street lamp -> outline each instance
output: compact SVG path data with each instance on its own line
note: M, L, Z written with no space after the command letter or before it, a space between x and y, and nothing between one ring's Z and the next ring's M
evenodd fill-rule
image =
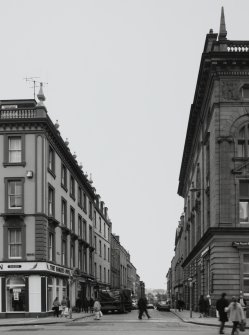
M190 295L190 300L189 298L190 306L190 318L192 318L192 288L193 280L190 276L188 279L189 285L190 291L189 289Z

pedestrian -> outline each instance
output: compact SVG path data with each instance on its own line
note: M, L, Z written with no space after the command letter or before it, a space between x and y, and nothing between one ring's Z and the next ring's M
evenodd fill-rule
M138 305L139 313L138 317L141 321L143 314L144 312L149 320L150 317L151 318L147 310L147 301L146 297L141 297L138 301Z
M93 319L97 320L100 320L100 315L102 314L101 311L101 305L98 299L95 299L95 301L93 307L95 314L95 318Z
M244 298L243 293L244 292L240 291L240 296L238 300L238 301L241 305L244 311L245 312L246 312L246 308L247 304L245 299Z
M53 302L53 308L52 308L54 311L54 316L59 317L60 310L59 312L60 303L58 297L56 297Z
M231 335L237 334L238 332L237 328L242 321L245 323L245 317L243 309L241 305L237 301L236 297L234 295L232 298L232 302L230 303L228 307L225 308L225 312L226 310L229 314L229 320L233 322L233 326L232 330Z
M203 295L200 295L199 302L198 301L200 316L198 317L202 318L204 316L205 312L205 304L206 306L205 300Z
M93 312L94 301L92 297L91 297L89 301L89 305L90 313L94 313Z
M225 321L226 323L228 320L227 313L225 310L226 306L227 308L229 304L227 299L226 298L226 293L222 293L221 298L217 300L216 305L216 310L218 311L220 324L219 334L224 334Z
M205 300L205 309L204 316L207 317L209 316L211 305L211 299L209 293L204 300Z
M80 296L78 296L76 300L76 310L79 314L80 313L82 309L82 305Z
M63 317L66 317L68 314L68 302L65 296L63 296L61 303L62 310L61 313L61 317L65 316Z

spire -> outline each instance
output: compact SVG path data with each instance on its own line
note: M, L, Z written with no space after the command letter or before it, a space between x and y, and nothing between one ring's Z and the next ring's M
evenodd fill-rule
M39 101L38 105L40 106L44 106L44 101L46 100L45 96L43 92L43 84L41 81L40 85L40 89L37 95L37 97Z
M224 9L222 5L221 14L220 25L220 29L218 39L221 40L226 40L226 36L227 34L225 22Z

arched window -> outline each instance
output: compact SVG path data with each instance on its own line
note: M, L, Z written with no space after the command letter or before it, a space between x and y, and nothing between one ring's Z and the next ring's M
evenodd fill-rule
M237 146L237 156L240 157L245 157L245 158L249 157L249 124L246 124L240 129L238 133Z

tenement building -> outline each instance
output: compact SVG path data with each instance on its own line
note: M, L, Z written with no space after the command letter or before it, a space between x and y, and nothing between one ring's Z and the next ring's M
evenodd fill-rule
M68 141L64 141L60 135L58 124L53 124L43 103L45 98L41 89L38 95L39 103L34 100L0 100L0 192L1 196L0 211L0 317L5 317L11 314L22 315L45 315L51 310L53 301L56 296L61 300L63 296L68 296L73 307L77 297L86 298L94 297L97 283L109 284L110 278L110 230L111 226L107 217L107 209L96 202L96 194L91 182L76 159L76 155L71 153L68 145ZM96 229L99 246L98 252L103 256L102 262L94 261L95 247L94 242ZM96 262L99 264L99 273L96 267ZM102 226L97 227L97 223Z
M190 301L194 310L198 310L198 300L201 294L211 296L212 311L215 312L215 302L220 296L222 292L227 292L229 300L233 295L238 296L241 290L249 300L249 41L236 41L227 39L227 34L223 8L222 10L219 35L210 30L206 37L193 101L191 107L179 179L178 194L184 198L184 216L178 225L175 243L176 251L171 270L172 290L173 295L180 295L189 308Z

